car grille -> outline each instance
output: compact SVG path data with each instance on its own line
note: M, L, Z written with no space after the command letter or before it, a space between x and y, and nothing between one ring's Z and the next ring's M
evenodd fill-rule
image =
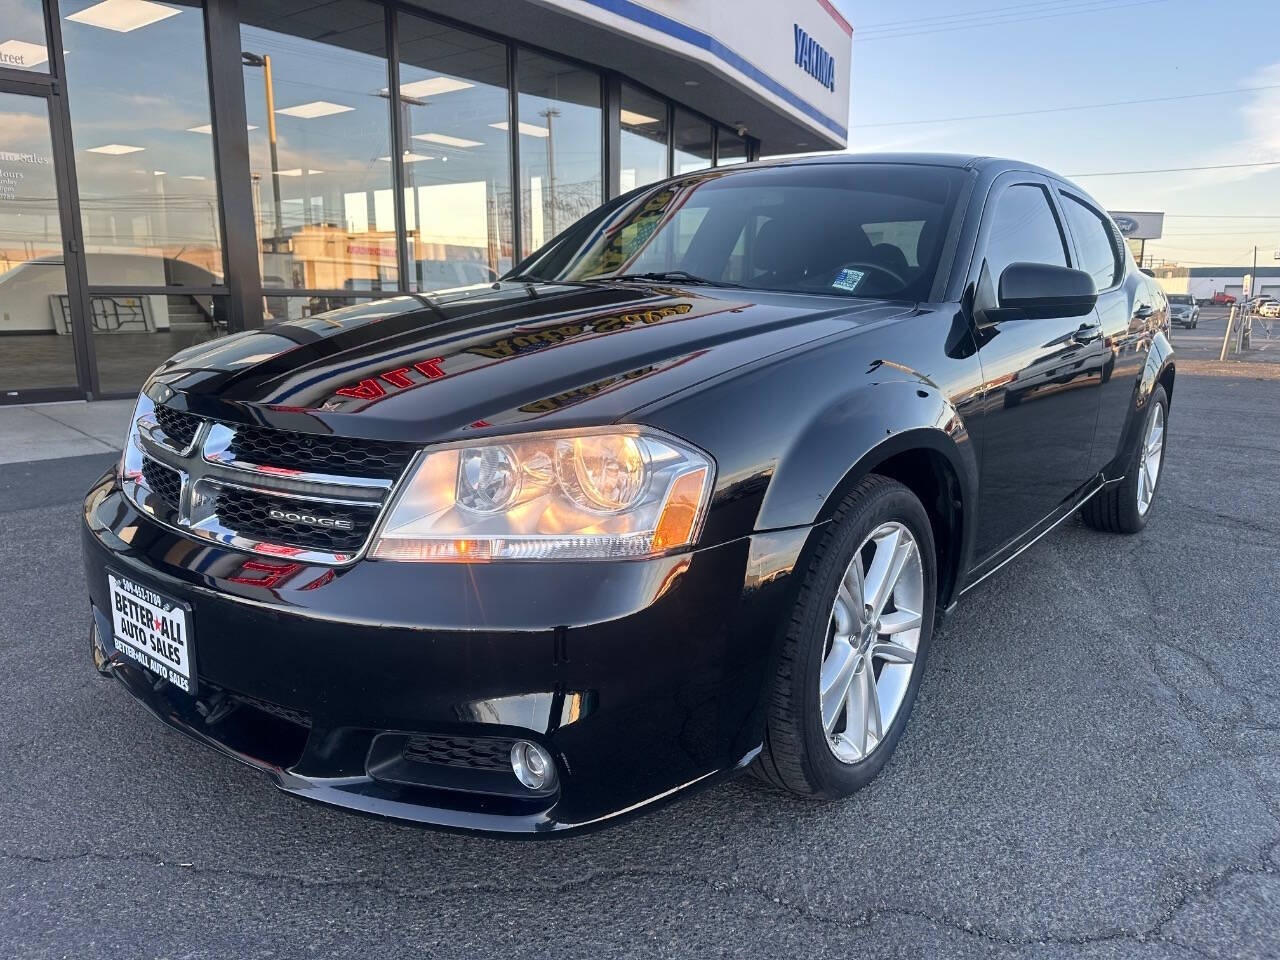
M223 524L245 538L257 539L336 554L352 554L358 552L371 532L379 512L379 506L357 507L291 499L276 495L225 487L216 496L215 514ZM303 516L339 521L350 525L350 529L339 529L288 518Z
M508 739L430 736L411 736L405 742L402 753L404 759L412 762L507 772L511 770L511 749L514 741Z
M179 506L181 493L181 473L149 457L144 457L142 468L142 476L148 488L172 508L176 510Z
M304 728L310 728L312 721L310 715L303 711L283 706L269 701L228 690L227 694L232 700L254 708Z
M400 476L415 452L409 445L327 436L291 433L258 427L238 427L229 449L236 459L252 464L317 473L385 479L394 479Z
M161 429L176 449L184 450L190 447L202 422L199 417L162 405L155 408L156 419Z
M189 536L206 539L249 552L310 562L338 564L352 561L369 541L397 480L406 471L416 449L408 444L309 434L213 421L150 401L141 397L125 457L124 486L127 494L157 520Z

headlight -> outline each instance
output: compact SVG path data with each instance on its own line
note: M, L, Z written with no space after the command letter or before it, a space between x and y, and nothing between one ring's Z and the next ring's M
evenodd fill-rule
M699 534L714 480L714 464L708 455L684 443L646 429L623 427L547 433L440 446L426 451L416 463L375 538L370 557L406 561L458 561L637 558L657 555L694 544Z

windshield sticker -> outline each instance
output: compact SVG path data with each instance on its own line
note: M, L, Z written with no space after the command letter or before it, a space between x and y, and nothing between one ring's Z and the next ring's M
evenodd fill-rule
M865 272L856 270L849 268L842 268L831 285L834 288L851 292L856 290L865 275Z

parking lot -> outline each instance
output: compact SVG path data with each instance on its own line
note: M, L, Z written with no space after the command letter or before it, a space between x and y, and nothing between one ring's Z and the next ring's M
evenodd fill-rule
M1280 955L1280 434L1280 364L1217 365L1222 313L1207 309L1198 330L1173 334L1184 361L1174 396L1167 470L1152 523L1138 538L1107 537L1070 522L967 597L937 637L914 716L896 756L873 786L841 805L808 804L738 780L596 834L535 843L459 837L342 813L281 795L260 776L162 727L90 666L77 534L77 498L111 455L0 465L0 515L4 523L0 638L8 680L0 702L0 954L16 957L402 957L746 955L768 957L1264 957Z

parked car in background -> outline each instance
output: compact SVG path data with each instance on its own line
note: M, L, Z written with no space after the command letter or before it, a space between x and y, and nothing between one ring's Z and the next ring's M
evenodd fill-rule
M1237 302L1237 298L1232 294L1219 291L1214 293L1211 302L1214 305L1233 305Z
M1172 324L1194 329L1198 326L1200 307L1190 294L1168 294L1167 298L1170 306L1170 320Z
M1268 318L1275 318L1280 317L1280 301L1272 299L1265 302L1256 311L1260 316Z
M904 734L940 615L1077 510L1090 528L1129 535L1144 529L1160 486L1174 374L1165 294L1139 270L1103 207L1066 179L1027 164L989 158L869 154L802 158L699 171L626 193L580 220L497 282L439 293L396 297L239 334L178 353L151 375L138 399L121 461L95 482L80 511L94 662L165 723L270 775L283 790L332 805L457 829L532 834L595 827L746 770L797 795L838 800L874 779ZM137 735L113 743L169 770L193 756L167 739ZM1097 598L1086 589L1062 591L1062 617L1097 615ZM1005 579L1001 590L1056 588L1063 572L1052 562L1037 577ZM1009 621L1008 656L1018 660L1023 625ZM1082 558L1066 579L1106 576ZM1141 599L1105 617L1148 616ZM1017 676L1002 659L991 675Z

